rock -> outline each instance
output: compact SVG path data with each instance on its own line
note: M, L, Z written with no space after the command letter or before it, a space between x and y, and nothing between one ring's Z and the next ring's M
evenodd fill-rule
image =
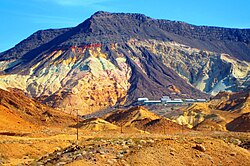
M78 154L75 156L75 160L82 160L83 158L82 154Z
M52 159L47 159L46 163L47 162L50 162L51 160Z
M236 152L231 152L230 155L232 156L236 156Z
M121 148L124 149L129 149L129 146L125 145Z
M105 158L105 155L101 154L100 156L101 158Z
M173 148L171 147L169 148L171 152L175 152L177 151Z
M108 161L107 159L107 163L110 165L114 165L114 160L109 159Z
M23 159L29 159L29 156L24 156Z
M128 149L126 149L125 152L128 153L131 151Z
M208 156L208 159L213 163L214 163L213 158L210 156Z
M107 142L107 140L101 139L100 138L100 142L105 143Z
M144 140L140 140L140 144L145 144L148 143Z
M202 157L198 154L194 155L199 158Z
M119 159L123 157L124 155L120 153L119 152L116 156L117 159Z
M86 155L88 153L86 151L82 151L81 153L82 155Z
M174 156L175 155L174 152L170 152L170 154Z
M127 150L123 150L118 153L120 154L126 154L127 152Z
M149 143L154 143L155 141L151 139L146 141Z
M93 149L93 146L88 146L88 149Z
M36 162L36 165L44 165L43 162Z
M173 138L166 138L163 140L173 140Z
M55 150L56 151L60 151L62 149L60 147L56 147Z
M62 166L68 164L65 162L60 162L55 165L57 166Z
M56 155L58 156L62 154L62 152L57 152Z
M130 139L126 141L126 145L129 145L133 144L133 141L134 140Z
M233 138L232 143L236 145L240 145L241 143L242 142L238 139L234 139Z
M102 149L100 152L101 155L104 155L105 153L104 149L103 151Z
M4 163L3 159L0 159L0 165L3 165Z
M202 152L205 152L206 150L204 146L200 144L195 144L197 145L193 148L196 149Z

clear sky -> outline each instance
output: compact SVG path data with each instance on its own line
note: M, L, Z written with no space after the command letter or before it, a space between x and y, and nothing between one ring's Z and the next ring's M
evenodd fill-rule
M12 47L36 31L43 29L55 28L72 27L78 25L97 11L119 12L130 13L141 13L153 18L155 18L182 21L197 25L204 25L241 28L250 28L250 0L0 0L0 18L1 22L0 29L0 52L4 51Z

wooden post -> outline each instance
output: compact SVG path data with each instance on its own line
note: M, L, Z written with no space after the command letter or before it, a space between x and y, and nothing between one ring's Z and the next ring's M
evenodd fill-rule
M184 123L182 121L182 135L183 133L184 127Z
M76 129L76 139L78 143L79 137L79 130L78 132L79 124L79 117L78 110L80 109L74 109L74 111L76 111L77 120Z
M122 126L123 128L123 124L121 122L120 126L120 130L121 134L123 133Z
M165 136L166 134L165 127L165 123L163 127L164 133Z

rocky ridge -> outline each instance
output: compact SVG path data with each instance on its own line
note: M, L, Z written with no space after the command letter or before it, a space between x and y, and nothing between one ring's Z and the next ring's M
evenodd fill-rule
M171 116L172 115L166 116L171 120L178 123L178 124L185 125L190 128L197 130L206 131L239 131L246 132L248 131L247 127L249 122L249 92L241 93L243 92L233 93L221 92L210 101L206 103L195 103L190 106L181 109L181 110L178 114Z
M245 165L249 164L249 156L247 151L230 143L228 144L220 140L212 138L204 137L193 138L188 136L183 137L179 137L156 138L128 138L110 139L100 138L99 140L89 139L84 142L79 143L79 145L72 145L65 148L56 150L52 153L48 154L33 162L32 164L45 165L50 165L48 164L57 165L105 165L148 165L146 164L155 165L185 165L200 164L204 165L211 164L238 164ZM225 160L221 160L222 155L227 158ZM222 152L217 154L216 151ZM244 157L245 161L241 161Z
M6 134L8 135L8 130L10 133L28 132L33 131L33 132L44 126L59 126L57 125L63 126L76 123L76 118L67 114L54 109L35 100L29 97L21 91L16 89L9 89L9 91L5 91L0 89L0 128L1 132L7 132Z
M192 98L206 98L210 96L204 93L216 94L220 91L237 91L249 88L249 37L250 31L246 29L237 29L197 26L181 22L174 22L166 20L156 20L140 14L133 14L98 12L76 27L63 29L39 31L9 50L0 54L0 67L1 71L0 82L0 88L5 90L9 87L21 89L46 104L60 109L71 114L74 108L79 108L81 114L86 114L117 105L132 105L138 97L147 97L153 99L157 99L164 95L174 95L171 97Z

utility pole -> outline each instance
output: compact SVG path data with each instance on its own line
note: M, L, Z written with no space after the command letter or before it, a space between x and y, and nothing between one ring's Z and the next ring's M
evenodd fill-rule
M164 135L166 135L165 125L164 123L163 129L164 131Z
M123 128L122 130L123 126L123 124L121 121L120 128L121 135L123 132Z
M182 122L182 133L183 135L184 126L184 122Z
M78 143L79 137L79 130L78 132L79 124L79 119L78 110L80 109L75 109L77 118L76 132L76 138Z
M79 134L78 130L79 126L79 122L78 109L77 110L77 142L79 138Z

